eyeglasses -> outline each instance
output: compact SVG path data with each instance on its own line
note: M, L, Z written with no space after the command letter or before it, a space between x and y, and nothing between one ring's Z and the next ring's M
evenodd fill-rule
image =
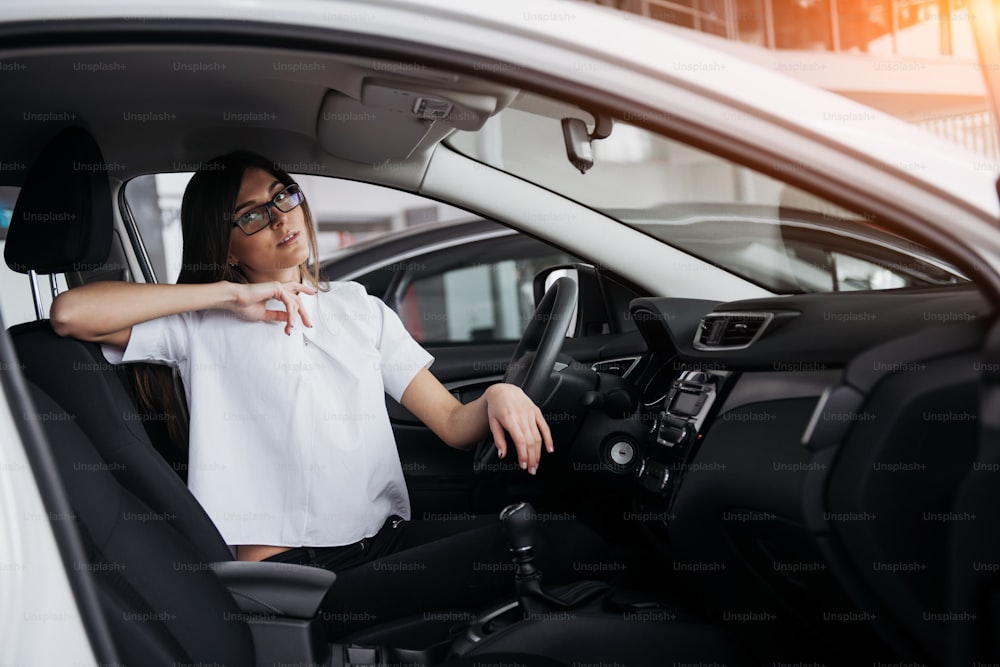
M272 224L273 220L271 208L276 208L280 211L287 213L298 207L306 200L298 185L293 183L277 193L270 202L253 208L249 210L234 221L233 227L239 227L244 234L248 236L258 233Z

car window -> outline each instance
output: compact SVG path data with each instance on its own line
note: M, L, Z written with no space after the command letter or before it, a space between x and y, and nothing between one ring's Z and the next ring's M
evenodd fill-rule
M764 206L684 206L684 213L663 207L647 212L645 219L632 210L623 216L644 231L726 268L777 293L799 293L874 290L954 284L965 280L954 268L932 256L926 249L905 239L829 214L819 215L804 209L770 209ZM663 222L673 215L687 219L680 229Z
M507 235L470 243L460 243L447 249L412 257L401 263L394 287L387 296L387 303L397 311L408 331L420 342L427 344L482 343L514 341L519 339L534 308L533 283L534 275L547 266L575 261L574 257L541 241L511 232ZM370 284L384 276L384 271L376 270L359 278L359 282Z
M910 286L912 281L905 275L862 258L855 257L837 252L831 252L830 257L831 263L834 268L833 274L836 278L837 291L867 290L876 289L890 289Z
M744 205L687 205L682 207L661 207L640 213L633 211L620 212L627 221L653 236L678 246L778 293L797 293L874 290L956 284L966 280L955 268L933 256L928 250L908 240L832 212L820 214L806 209ZM681 228L665 220L686 219Z
M589 113L529 94L524 94L489 121L480 132L457 132L446 140L453 148L484 163L553 190L776 293L822 292L914 286L925 287L966 281L962 274L923 248L890 233L868 214L849 210L805 192L784 181L615 118L609 136L593 142L593 165L582 172L567 159L561 120L571 119L594 125ZM802 239L823 251L816 257L803 260ZM801 165L790 164L777 166L790 172ZM868 261L866 270L849 258Z

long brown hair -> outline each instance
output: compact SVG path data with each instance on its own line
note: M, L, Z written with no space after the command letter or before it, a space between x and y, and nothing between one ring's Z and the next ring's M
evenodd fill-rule
M285 186L293 184L295 180L274 162L258 154L247 151L236 151L208 160L194 175L186 187L181 206L181 224L183 240L182 261L177 283L193 284L226 281L241 283L250 282L238 266L231 265L228 260L234 210L244 174L247 169L256 167L270 173ZM132 367L132 380L140 410L146 423L163 424L175 451L162 453L178 467L177 460L186 460L188 444L187 406L183 388L169 367L152 364L137 364ZM319 276L318 247L314 222L308 203L304 201L301 205L305 218L310 254L308 260L299 266L301 279L318 289L326 289Z

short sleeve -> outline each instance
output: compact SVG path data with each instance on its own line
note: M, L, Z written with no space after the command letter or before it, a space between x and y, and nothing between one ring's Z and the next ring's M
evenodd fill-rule
M133 326L128 343L124 351L113 346L102 345L102 351L106 359L112 363L128 363L143 362L164 364L176 367L188 359L190 348L190 332L193 314L183 313L150 320Z
M372 307L378 310L379 317L374 320L380 323L380 330L377 334L377 345L381 359L380 366L385 392L398 402L412 380L419 371L430 366L435 359L415 341L403 325L397 314L379 299L369 296Z

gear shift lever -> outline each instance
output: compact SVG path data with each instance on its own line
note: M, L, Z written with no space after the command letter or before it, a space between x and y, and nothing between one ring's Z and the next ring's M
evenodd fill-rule
M500 518L515 567L515 588L522 608L526 613L533 614L543 613L552 606L545 603L546 596L541 588L542 573L534 564L537 533L535 525L535 510L529 503L520 502L505 507L500 514Z
M505 507L501 512L500 517L515 567L515 588L522 608L526 614L541 614L558 610L573 609L609 591L608 585L598 582L582 582L560 596L547 594L542 588L542 573L534 562L537 537L535 509L528 503L520 502Z
M500 518L503 524L505 536L516 568L516 577L519 579L541 574L533 563L536 538L537 536L534 523L535 515L533 507L524 501L507 506L501 513Z

